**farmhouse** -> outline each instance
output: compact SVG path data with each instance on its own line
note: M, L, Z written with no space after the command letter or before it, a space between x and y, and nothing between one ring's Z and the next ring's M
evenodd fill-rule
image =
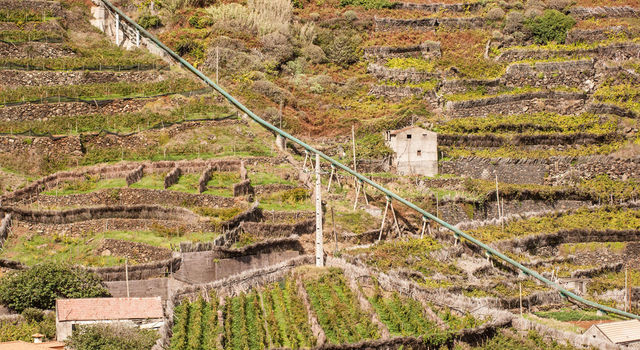
M118 323L148 329L157 329L161 327L163 323L163 309L160 296L151 298L96 298L74 299L58 299L56 302L56 332L58 341L64 341L69 337L78 325L82 325L102 323Z
M640 320L627 320L629 321L612 322L610 323L596 324L590 327L585 333L587 336L606 341L619 345L636 347L640 348Z
M428 176L434 176L438 174L437 139L437 133L415 126L410 126L402 129L387 131L385 133L385 140L387 144L394 152L393 164L396 168L398 173L404 175L418 174Z

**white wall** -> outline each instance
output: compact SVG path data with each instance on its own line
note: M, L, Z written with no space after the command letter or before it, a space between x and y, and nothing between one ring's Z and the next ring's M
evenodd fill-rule
M434 176L438 174L437 137L436 133L418 127L415 127L402 131L394 135L389 135L389 147L395 152L394 163L397 169L398 173L403 175L416 174L428 176Z

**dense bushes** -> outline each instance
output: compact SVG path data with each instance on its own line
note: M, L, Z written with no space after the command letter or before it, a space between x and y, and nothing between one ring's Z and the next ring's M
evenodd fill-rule
M546 44L550 42L564 43L566 39L567 33L577 22L570 16L562 13L556 10L546 10L542 16L538 16L525 22L525 27L533 33L534 41L538 44Z
M366 9L375 9L392 8L395 4L387 0L340 0L340 6L350 6L348 5L356 6L360 6Z
M156 330L144 330L131 327L116 325L106 325L98 325L82 326L78 328L68 340L68 345L75 350L118 350L122 349L133 350L148 350L154 345L158 337Z
M24 320L19 319L11 320L0 320L0 342L21 340L24 341L32 341L32 334L39 333L44 334L49 339L54 339L56 331L55 322L55 316L52 312L46 315L40 310L31 309L27 309L23 312Z
M14 310L20 312L28 308L53 309L57 298L80 298L109 296L108 292L102 285L100 280L97 276L82 269L56 263L44 263L33 267L27 270L20 271L0 279L0 302Z
M142 27L146 29L158 27L162 25L161 20L157 15L153 15L148 14L141 16L138 21L138 24Z

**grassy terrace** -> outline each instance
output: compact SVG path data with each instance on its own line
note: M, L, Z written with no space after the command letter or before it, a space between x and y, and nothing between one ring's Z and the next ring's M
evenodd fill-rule
M439 133L456 134L524 134L553 134L578 133L601 134L616 132L618 128L618 118L585 113L578 115L563 115L541 112L542 113L511 115L492 115L485 117L474 117L458 118L446 121L434 127L434 131Z
M599 88L594 94L594 98L599 101L616 105L626 108L636 113L640 113L640 89L639 89L631 84L617 85L606 84Z
M513 221L506 224L503 231L501 225L489 225L480 227L469 231L468 233L484 242L491 242L525 236L548 233L554 233L561 229L566 230L574 229L591 230L604 230L608 229L617 230L631 229L636 230L640 229L640 210L634 209L626 209L611 207L606 207L593 210L579 209L572 213L534 217L524 220Z
M152 246L169 249L172 245L176 245L183 241L202 242L210 241L217 237L219 233L207 232L186 232L181 229L171 229L158 224L152 224L149 231L110 231L97 233L85 232L81 237L72 237L60 235L34 235L12 236L6 241L0 257L19 261L27 265L34 265L46 258L51 261L89 266L111 266L124 264L126 257L116 256L102 256L97 253L104 239L114 239L147 244ZM138 262L130 258L128 262L134 264Z
M104 100L128 97L141 97L180 92L201 89L202 85L200 83L188 78L170 78L159 82L137 83L124 82L77 85L53 86L21 87L0 91L0 100L5 103L18 102L35 102L47 97L60 96L83 99L98 100Z
M364 254L364 260L367 264L384 272L394 269L404 268L413 270L422 274L425 278L416 278L414 281L427 287L446 287L451 286L451 282L447 280L428 278L438 274L449 276L464 277L464 273L451 261L444 262L428 257L434 252L438 251L444 247L441 243L430 237L426 237L423 239L410 239L402 241L384 242L379 243L367 248L350 251L348 254L355 256L360 254Z
M552 42L548 44L542 45L514 46L499 50L494 49L489 51L491 56L497 56L498 54L514 50L543 50L548 51L551 53L556 52L575 51L577 55L583 55L580 51L592 49L618 43L634 43L640 41L640 38L633 38L629 39L625 38L611 38L606 40L592 43L586 43L580 42L569 44L559 44Z
M13 44L28 42L32 41L53 42L60 42L64 41L64 34L59 32L49 31L31 30L27 31L19 30L5 30L0 32L0 40L10 43L15 43Z
M151 128L158 128L180 122L197 119L222 119L231 116L231 112L228 107L215 104L211 101L211 95L189 98L185 98L180 95L171 95L169 99L147 103L141 112L135 113L123 113L115 115L107 114L95 114L75 116L56 116L50 117L45 120L9 121L0 121L0 132L21 133L31 131L40 134L50 133L56 135L73 134L99 131L105 129L113 132L126 133L134 132ZM166 110L165 104L180 106Z
M369 316L360 308L356 297L350 289L342 272L338 269L320 270L311 269L305 273L304 284L316 316L326 335L329 342L333 344L355 343L362 340L373 339L378 339L380 335L378 329L371 321Z
M610 154L624 147L627 142L621 141L606 144L578 145L564 146L561 148L543 148L539 149L516 147L518 146L510 146L491 148L478 148L462 147L456 148L448 147L442 149L446 159L450 159L473 156L484 158L512 158L521 159L525 158L538 159L560 156L566 156L571 157L595 155L603 155Z

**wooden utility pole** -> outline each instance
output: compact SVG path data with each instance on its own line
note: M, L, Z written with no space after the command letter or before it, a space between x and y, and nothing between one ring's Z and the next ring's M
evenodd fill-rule
M128 274L128 259L125 259L125 274L126 288L127 296L129 299L130 295L129 283Z
M323 255L323 238L322 215L321 185L320 168L320 158L318 154L316 154L316 167L315 165L316 183L315 189L316 195L315 197L316 203L316 266L320 267L324 266Z

